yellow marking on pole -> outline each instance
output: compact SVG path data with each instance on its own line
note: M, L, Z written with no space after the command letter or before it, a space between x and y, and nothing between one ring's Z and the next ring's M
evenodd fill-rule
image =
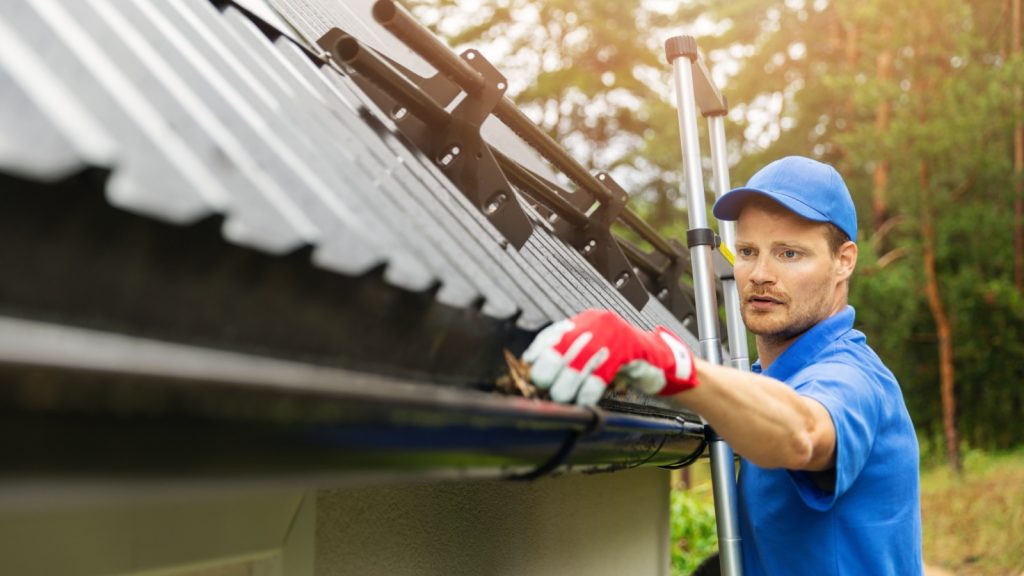
M725 244L720 244L718 248L722 254L732 267L735 263L735 259L733 254Z

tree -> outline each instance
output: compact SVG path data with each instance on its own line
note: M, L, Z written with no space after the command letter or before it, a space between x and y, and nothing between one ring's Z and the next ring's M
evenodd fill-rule
M1022 90L1019 84L1014 86L1014 185L1014 276L1016 289L1024 291L1024 105L1022 105ZM1012 56L1015 62L1019 63L1022 57L1021 46L1021 0L1013 0L1013 5L1011 17L1012 39Z

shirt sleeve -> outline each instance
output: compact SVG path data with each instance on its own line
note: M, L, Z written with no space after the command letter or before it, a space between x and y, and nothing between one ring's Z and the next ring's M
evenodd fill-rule
M860 474L872 449L879 426L881 407L880 390L865 373L850 365L835 363L820 363L810 367L798 375L794 387L796 392L819 402L826 408L832 420L836 435L836 458L834 491L823 490L807 471L789 471L802 500L813 509L821 511L830 509L838 498L847 491Z

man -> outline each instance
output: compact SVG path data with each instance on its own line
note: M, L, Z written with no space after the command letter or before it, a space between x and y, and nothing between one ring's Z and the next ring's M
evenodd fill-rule
M744 322L754 335L759 359L749 373L696 360L682 341L663 328L643 333L611 312L589 311L544 329L524 354L535 383L561 402L595 403L610 380L620 378L641 391L662 394L702 415L741 456L738 493L744 574L748 575L918 575L922 573L917 439L897 381L866 343L864 335L853 328L855 310L847 304L848 286L858 258L856 211L844 181L832 167L807 158L787 157L767 165L744 186L722 196L712 210L719 219L737 221L735 274Z

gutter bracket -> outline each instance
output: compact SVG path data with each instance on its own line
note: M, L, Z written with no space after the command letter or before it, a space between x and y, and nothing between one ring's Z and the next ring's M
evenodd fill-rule
M604 428L606 418L600 410L590 406L584 406L584 408L592 414L592 419L585 429L571 431L566 439L550 459L528 472L509 476L505 479L516 481L530 481L549 475L566 463L574 448L582 437L598 432Z
M680 417L676 417L676 421L682 425L684 434L700 435L702 439L698 448L691 454L675 463L659 466L659 468L670 470L682 469L691 465L702 456L708 445L709 439L708 433L712 430L709 426L690 422Z

